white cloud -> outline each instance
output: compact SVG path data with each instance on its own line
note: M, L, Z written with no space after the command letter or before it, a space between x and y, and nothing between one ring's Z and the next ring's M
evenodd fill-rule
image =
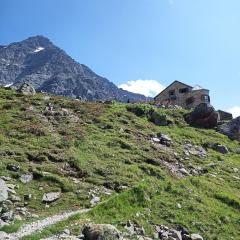
M240 116L240 107L239 106L235 106L230 109L228 111L233 114L234 119L235 118L239 116Z
M141 79L137 80L133 80L129 81L126 83L122 84L119 86L118 87L131 92L136 93L142 94L148 97L154 97L165 88L165 87L155 80L144 80Z
M168 0L168 1L170 5L174 5L174 0Z

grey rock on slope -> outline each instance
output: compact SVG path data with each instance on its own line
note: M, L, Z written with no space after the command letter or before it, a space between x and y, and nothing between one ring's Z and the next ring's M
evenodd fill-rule
M5 182L5 180L4 182L1 178L0 180L0 203L8 199L8 188Z
M238 117L226 123L219 126L218 129L221 133L227 135L230 139L240 141L240 117Z
M79 63L74 60L62 50L56 46L48 39L42 36L35 36L20 42L13 43L6 46L0 46L0 85L8 85L19 86L24 82L28 82L37 90L47 92L58 95L62 95L72 97L78 97L85 98L89 100L110 100L114 99L125 102L129 99L133 101L143 101L147 99L142 95L133 93L120 89L110 81L94 73L91 69L84 65Z

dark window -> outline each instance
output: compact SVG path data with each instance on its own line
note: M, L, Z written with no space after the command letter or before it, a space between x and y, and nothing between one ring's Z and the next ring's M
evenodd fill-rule
M185 93L189 92L189 88L181 88L183 89L179 89L179 93Z
M202 95L201 98L202 101L206 103L209 103L210 101L210 97L207 95Z
M175 90L170 90L169 93L169 98L172 100L176 100Z
M195 101L194 97L190 97L186 99L186 105L190 105L191 104Z

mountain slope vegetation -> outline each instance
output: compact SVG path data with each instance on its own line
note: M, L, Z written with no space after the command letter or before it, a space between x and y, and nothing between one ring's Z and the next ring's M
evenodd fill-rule
M48 229L25 239L39 239L62 230L66 227L77 233L85 222L90 221L97 223L111 223L124 232L123 224L130 220L144 227L147 236L153 237L155 224L162 224L169 226L183 225L192 233L196 232L202 235L204 239L239 239L240 209L240 160L239 142L231 140L213 129L203 129L190 127L184 120L185 110L176 110L162 109L146 104L126 104L114 102L105 103L95 102L86 102L73 99L39 93L33 96L25 96L13 90L0 88L0 175L9 184L18 186L14 189L21 200L14 202L13 210L17 213L17 208L27 207L31 217L23 216L21 221L16 220L9 225L2 227L0 231L15 232L20 225L36 218L42 218L55 213L82 208L92 208L92 210L84 215L74 217L67 221ZM44 193L61 192L60 198L50 204L42 201ZM164 126L157 126L151 119L151 112L156 112L169 123ZM211 146L216 143L224 145L230 150L226 155L216 151ZM32 179L26 182L21 181L22 175L31 175ZM168 136L170 143L161 142L157 141ZM25 199L30 193L32 198Z

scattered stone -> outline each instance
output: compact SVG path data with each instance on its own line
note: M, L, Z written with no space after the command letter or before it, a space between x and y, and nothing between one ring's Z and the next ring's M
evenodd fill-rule
M28 201L31 200L32 196L32 194L28 193L30 194L24 194L24 201Z
M8 169L6 170L17 172L20 170L20 165L12 164L8 164L6 168Z
M175 240L192 240L192 239L189 235L189 234L188 230L184 227L180 225L177 225L173 228L169 228L163 225L157 225L156 224L155 229L154 239L158 239Z
M172 140L171 139L168 135L162 134L160 136L160 143L169 147L172 143Z
M123 191L129 188L127 187L129 186L121 185L119 186L118 186L116 190L119 192L119 191Z
M237 168L233 168L233 172L236 173L240 170Z
M72 234L71 233L69 229L64 229L63 233L68 235Z
M13 189L18 188L18 186L14 184L7 184L8 189L10 189L15 190Z
M49 193L44 193L42 200L44 203L50 203L55 201L59 199L61 194L61 192L51 192Z
M177 105L172 105L170 104L166 105L162 104L158 105L159 104L155 105L156 107L161 108L175 110L179 110L183 109L181 106Z
M20 202L21 200L21 198L15 195L11 195L9 199L13 202Z
M180 172L184 175L189 175L189 172L184 168L180 168L179 171Z
M20 181L23 183L27 183L33 180L33 175L31 174L25 174L20 176Z
M192 240L203 240L202 236L198 234L191 234L191 236L190 236Z
M219 144L214 144L212 148L216 151L221 152L219 153L225 154L229 153L229 151L227 147L223 145Z
M85 226L82 232L85 240L98 240L96 239L113 240L122 239L122 237L120 233L113 225L107 224L91 224Z
M100 197L96 196L95 196L91 199L90 203L92 207L96 205L100 202Z
M191 235L185 234L182 235L182 240L191 240L193 239L189 236Z
M123 227L131 234L129 235L141 235L141 236L145 235L145 231L144 228L135 223L131 222L133 221L128 220L127 224Z
M160 139L155 137L154 136L151 140L156 143L160 143Z
M182 207L180 203L178 203L176 204L177 208L181 209Z
M5 181L10 181L12 178L8 176L1 176L0 179L4 180Z
M151 238L143 236L138 236L137 234L136 239L139 240L154 240Z
M8 192L12 194L16 194L16 191L12 189L8 188Z
M8 188L4 180L0 179L0 203L6 201L8 198Z
M196 156L201 158L205 158L207 157L207 153L205 149L203 147L199 146L193 145L190 143L186 143L184 146L184 154L188 156L191 155Z
M12 210L9 211L1 214L1 219L6 222L12 221L13 219L13 215L14 217L13 212Z
M172 143L172 142L171 138L167 135L163 134L160 134L159 138L155 137L151 138L151 141L155 143L159 143L163 145L165 145L169 147Z

